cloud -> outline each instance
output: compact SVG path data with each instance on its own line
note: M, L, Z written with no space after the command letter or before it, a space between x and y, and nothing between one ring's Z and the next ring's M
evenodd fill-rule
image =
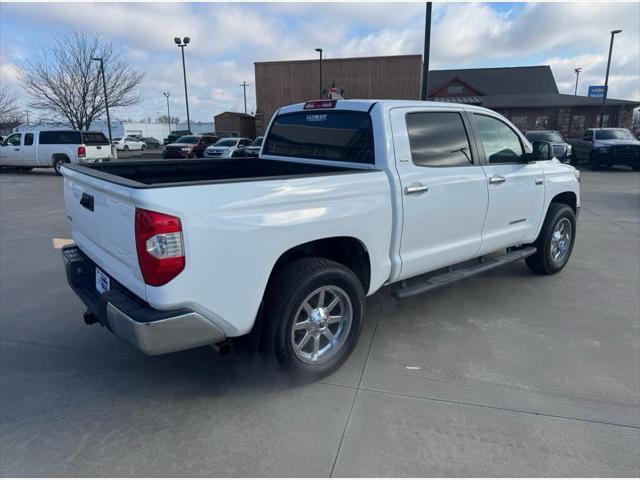
M185 118L181 55L173 43L173 37L188 35L193 39L185 50L192 118L205 121L223 110L243 110L242 81L248 82L247 99L250 109L255 108L254 61L316 58L315 47L322 47L326 58L377 55L418 54L422 51L424 28L424 3L418 3L219 3L211 4L191 3L5 4L1 18L0 71L3 81L16 82L19 63L48 43L56 33L73 30L93 32L114 43L136 67L146 72L141 90L142 102L135 107L116 113L129 117L155 117L158 112L166 113L166 101L161 92L171 90L172 113ZM574 67L584 68L580 78L581 91L586 93L586 86L603 84L610 29L620 28L625 31L616 38L610 78L610 95L617 98L640 99L640 4L581 4L543 3L515 4L511 7L479 3L435 4L433 12L431 68L450 68L550 64L562 92L573 93L575 78ZM12 27L12 36L5 32Z

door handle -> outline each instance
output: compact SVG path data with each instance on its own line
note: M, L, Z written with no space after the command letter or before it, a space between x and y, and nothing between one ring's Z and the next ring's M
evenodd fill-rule
M405 195L417 194L427 192L428 190L428 186L420 184L415 184L417 185L408 186L404 188L404 191Z
M543 185L544 181L543 179L539 178L540 179L535 179L535 185Z
M14 151L20 151L20 148L14 148Z
M505 182L506 180L506 178L502 176L492 176L491 178L490 176L489 183L492 184L500 184Z

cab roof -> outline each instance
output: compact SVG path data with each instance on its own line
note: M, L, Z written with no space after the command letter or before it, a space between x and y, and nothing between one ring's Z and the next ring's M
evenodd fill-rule
M492 111L485 108L471 105L446 102L441 102L414 100L388 100L366 99L349 99L347 100L335 100L335 106L331 108L317 108L320 109L329 109L359 111L368 112L375 106L387 110L398 107L415 107L438 108L444 108L449 109L458 107L459 109L482 111ZM276 112L280 114L303 111L306 104L312 102L320 102L320 100L310 100L307 102L294 104L282 107ZM312 111L313 109L307 110Z

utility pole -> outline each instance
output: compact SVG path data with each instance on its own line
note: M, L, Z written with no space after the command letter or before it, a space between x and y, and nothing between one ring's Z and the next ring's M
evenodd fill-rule
M573 70L576 74L576 80L575 87L574 96L577 96L578 83L579 79L579 74L580 74L582 70L583 69L579 67Z
M243 87L244 103L244 113L247 114L247 110L246 93L246 87L250 85L245 81L244 80L242 84L239 85Z
M171 118L170 111L169 98L171 94L170 92L163 92L163 94L166 98L167 108L167 115L169 127L170 132L171 130Z
M421 100L426 101L428 97L428 79L429 69L430 47L431 22L432 14L432 2L427 2L426 5L425 31L424 38L423 69L423 78L422 85Z
M315 51L319 52L319 84L320 88L319 90L320 94L319 99L323 99L323 49L321 48L316 48Z
M107 90L104 68L103 57L95 57L91 60L99 62L103 85L105 101L105 106L107 121L109 140L111 148L111 153L113 158L117 158L117 150L113 145L112 132L108 105Z
M622 32L622 30L612 30L611 33L610 45L607 66L606 70L605 83L604 89L600 111L600 115L599 128L602 128L603 126L604 108L608 92L608 81L610 69L610 65L612 56L612 51L614 39L615 35Z
M184 49L190 42L190 37L185 37L181 40L179 37L174 37L174 42L177 46L181 48L183 69L184 85L185 92L186 112L187 118L188 130L191 131L190 124L190 120L188 98L187 86L186 71Z

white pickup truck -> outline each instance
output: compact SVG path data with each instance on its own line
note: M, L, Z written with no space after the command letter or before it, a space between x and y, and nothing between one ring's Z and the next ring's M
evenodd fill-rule
M111 149L109 141L101 131L55 130L33 130L35 131L14 133L5 138L0 145L0 167L17 167L22 170L30 170L35 167L53 167L58 175L63 164L68 163L107 161L111 160Z
M295 377L318 378L338 368L354 349L363 323L365 298L387 284L399 298L417 294L522 258L533 272L552 275L564 267L572 253L580 204L579 171L552 158L550 143L529 142L513 125L493 111L473 106L417 101L323 100L280 108L270 123L259 158L129 162L113 164L67 165L63 168L65 202L75 244L63 250L69 283L88 307L84 321L102 325L148 354L159 354L211 344L228 345L229 339L254 334L260 339L260 349Z

